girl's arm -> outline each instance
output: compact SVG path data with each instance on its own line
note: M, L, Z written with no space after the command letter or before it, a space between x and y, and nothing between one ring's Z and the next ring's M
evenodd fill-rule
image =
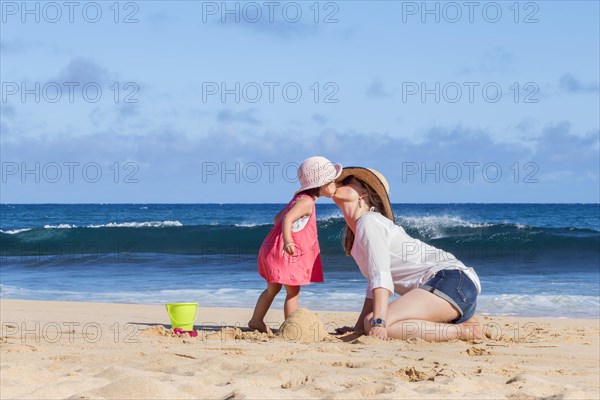
M274 218L274 225L277 225L282 216L285 209L285 205Z
M282 228L282 233L284 245L284 251L291 255L295 254L295 247L292 238L292 226L293 222L304 216L311 215L314 201L308 197L300 197L283 217Z

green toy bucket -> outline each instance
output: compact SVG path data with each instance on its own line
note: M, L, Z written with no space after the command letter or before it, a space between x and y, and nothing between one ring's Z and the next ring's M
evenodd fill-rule
M169 316L171 320L172 329L179 328L183 329L185 331L189 331L193 330L194 321L197 315L198 309L198 303L171 303L166 305L166 309Z

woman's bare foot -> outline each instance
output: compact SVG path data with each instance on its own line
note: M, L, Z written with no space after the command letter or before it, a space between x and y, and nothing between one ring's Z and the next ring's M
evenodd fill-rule
M255 321L251 320L247 323L249 328L254 330L258 330L259 332L266 333L269 335L273 334L272 333L271 329L262 321Z
M468 320L458 325L461 329L460 331L460 335L459 339L467 341L478 340L484 340L485 338L480 324L476 317L473 317Z

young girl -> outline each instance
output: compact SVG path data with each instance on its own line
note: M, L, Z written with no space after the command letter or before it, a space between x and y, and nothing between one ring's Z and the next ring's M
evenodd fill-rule
M292 199L274 218L274 226L261 245L258 256L258 273L267 281L267 287L258 298L252 318L248 324L249 328L268 333L272 333L263 320L275 297L284 285L287 294L284 306L285 319L297 309L300 286L307 285L312 282L323 282L323 276L316 222L315 202L320 196L333 197L336 189L335 181L341 173L343 167L339 164L334 164L324 157L316 156L304 160L298 170L298 178L301 186Z

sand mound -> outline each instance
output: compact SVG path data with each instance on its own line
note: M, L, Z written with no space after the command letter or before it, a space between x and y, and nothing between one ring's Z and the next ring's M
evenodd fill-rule
M112 382L87 394L92 395L96 398L100 397L110 399L162 399L185 398L190 398L190 396L180 392L173 386L166 382L162 382L155 379L143 377L127 377Z
M489 351L483 348L478 348L474 346L466 350L466 354L470 356L477 356L490 355L493 354Z
M157 325L149 327L142 331L141 336L148 337L159 337L166 336L167 332L164 326L162 325Z
M397 371L395 375L400 378L406 381L411 382L416 382L428 380L433 380L433 376L424 372L418 370L414 367L405 367Z
M300 308L287 318L285 322L281 325L279 334L287 341L292 342L314 343L322 341L330 335L325 331L323 322L313 313L308 310Z
M243 333L239 328L235 327L226 327L218 331L206 333L206 338L209 340L219 340L223 341L232 340L238 340L243 338Z

